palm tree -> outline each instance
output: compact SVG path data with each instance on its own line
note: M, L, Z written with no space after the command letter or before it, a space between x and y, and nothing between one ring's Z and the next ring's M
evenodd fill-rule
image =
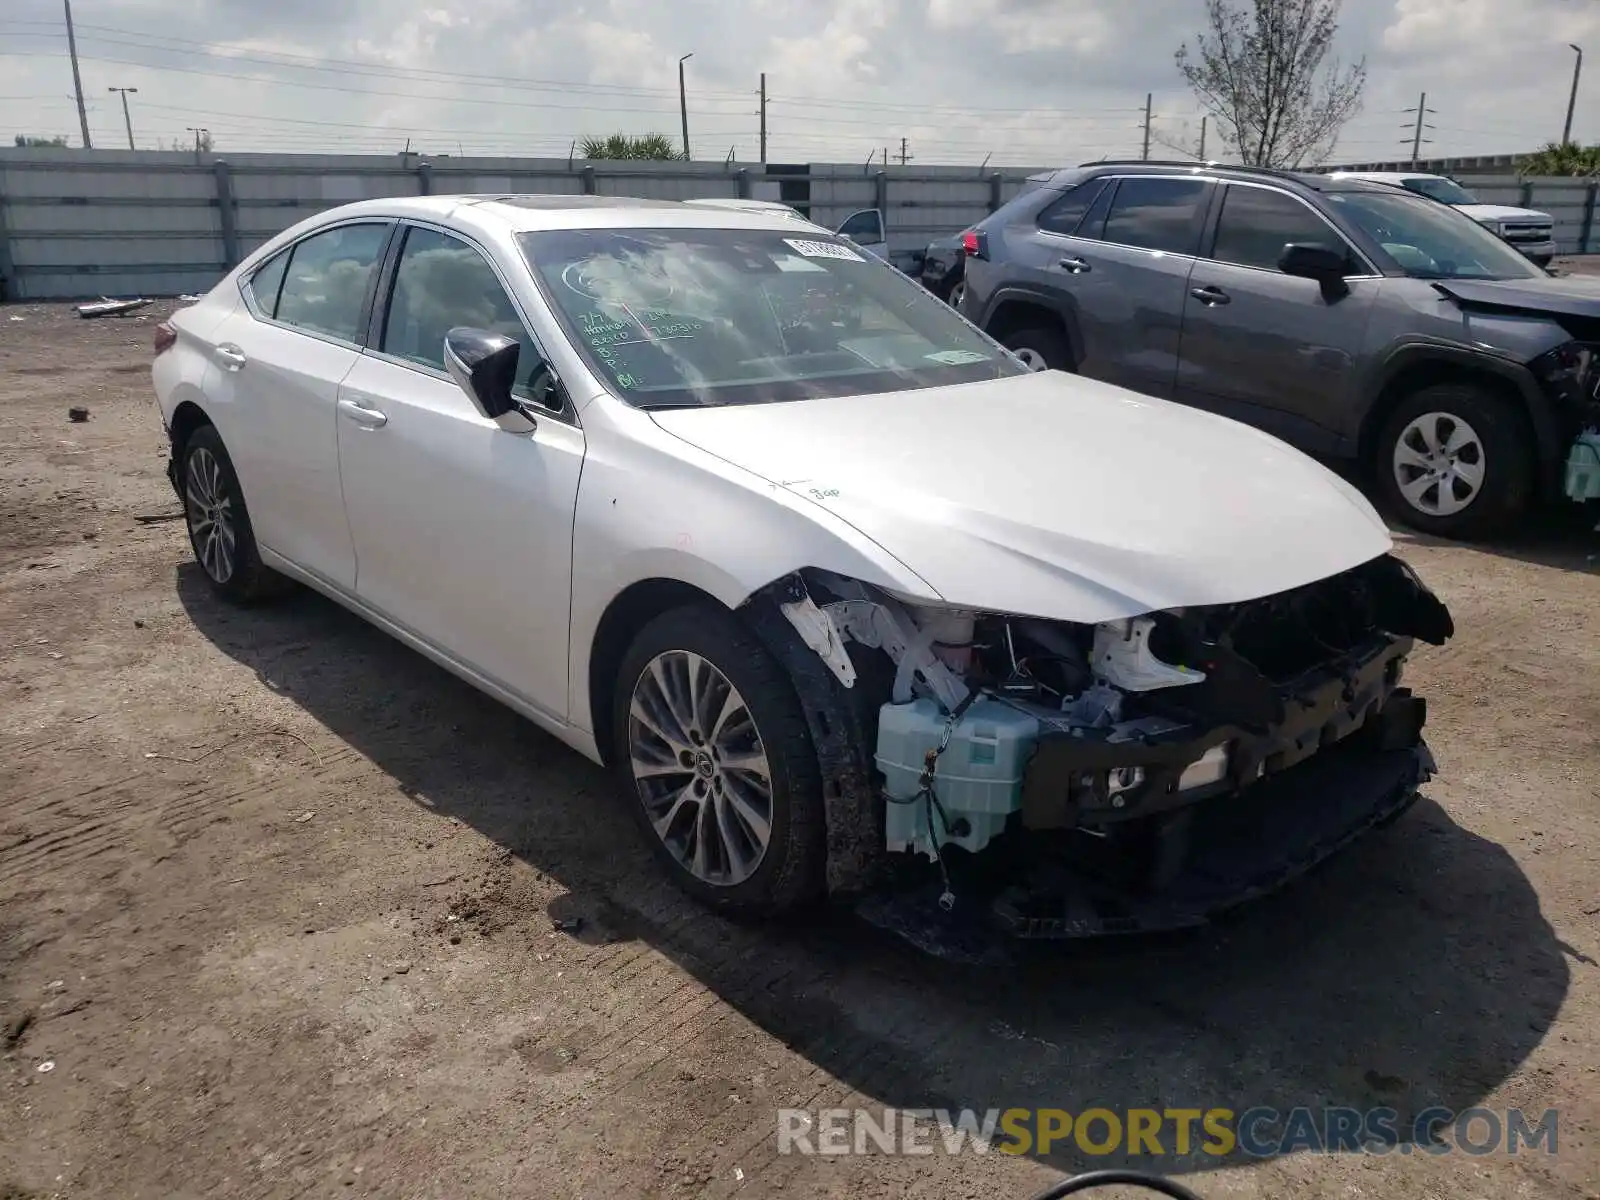
M658 133L635 135L617 133L604 137L585 137L580 143L581 157L586 159L671 161L684 159L684 155L671 137Z
M1557 143L1551 142L1532 155L1526 156L1519 164L1519 171L1525 175L1585 177L1600 174L1600 146L1582 146L1575 142Z

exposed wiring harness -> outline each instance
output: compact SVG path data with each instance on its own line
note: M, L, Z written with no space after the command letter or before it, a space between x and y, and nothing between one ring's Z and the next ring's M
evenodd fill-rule
M1102 1187L1123 1186L1139 1188L1179 1200L1202 1200L1197 1194L1184 1186L1164 1177L1140 1171L1121 1169L1109 1169L1077 1175L1036 1194L1031 1200L1053 1200Z

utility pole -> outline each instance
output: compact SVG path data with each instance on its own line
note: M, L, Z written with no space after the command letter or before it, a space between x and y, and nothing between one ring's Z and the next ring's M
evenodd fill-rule
M767 161L767 107L766 76L764 72L760 74L759 107L760 128L759 135L760 162L764 167Z
M887 167L889 163L889 150L886 145L882 150L882 163L884 167Z
M197 164L200 162L202 150L202 136L209 137L209 129L202 127L186 127L187 131L192 132L195 136L195 159Z
M1150 149L1153 94L1147 92L1143 130L1143 140L1142 159L1148 162Z
M1573 76L1562 141L1563 145L1570 144L1575 105L1583 59L1583 51L1577 44L1569 44L1576 54Z
M683 157L687 161L690 157L690 148L686 98L685 75L684 63L693 56L693 51L678 59L678 70L682 132Z
M1426 107L1426 92L1420 94L1418 106L1415 110L1417 114L1411 146L1411 170L1419 170L1421 145L1432 139L1424 139L1423 132L1425 128L1432 129L1433 125L1425 123L1425 116L1434 112Z
M1203 114L1200 134L1198 156L1199 161L1206 162L1206 147L1208 123L1208 116Z
M131 125L131 117L129 111L128 94L138 92L137 87L109 87L108 91L121 94L121 101L124 113L128 144L129 150L135 150L135 145Z
M899 160L901 167L905 166L912 156L908 152L908 139L902 135L900 142Z
M83 145L84 149L92 149L92 142L87 121L86 109L75 42L75 34L70 4L70 0L63 0L70 58Z

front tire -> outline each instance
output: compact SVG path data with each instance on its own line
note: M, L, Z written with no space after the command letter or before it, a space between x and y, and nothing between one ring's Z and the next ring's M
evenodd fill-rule
M613 731L617 772L645 837L675 883L698 900L729 913L768 915L792 909L816 898L822 891L825 840L820 771L793 682L750 630L732 614L708 604L676 609L657 618L641 631L623 659L615 692Z
M1491 391L1469 384L1442 384L1420 390L1403 400L1386 422L1376 450L1375 462L1380 488L1393 511L1407 524L1422 532L1448 538L1480 537L1505 528L1527 508L1532 498L1535 468L1532 438L1526 417L1513 404Z
M214 426L203 425L193 431L183 446L178 475L190 542L197 562L214 592L230 602L246 604L284 592L289 581L262 564L236 472L222 440Z

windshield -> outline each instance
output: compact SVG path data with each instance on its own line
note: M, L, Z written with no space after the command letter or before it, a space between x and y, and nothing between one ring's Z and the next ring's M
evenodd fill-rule
M1325 192L1325 199L1351 223L1370 235L1407 276L1424 279L1516 279L1541 277L1546 274L1507 243L1455 209L1399 192Z
M1472 194L1451 180L1435 177L1414 177L1402 180L1403 187L1450 205L1474 205L1480 203Z
M524 254L579 353L613 392L641 408L759 402L874 393L963 383L1028 372L1011 354L995 346L917 284L838 239L730 229L629 229L537 231L519 235Z

